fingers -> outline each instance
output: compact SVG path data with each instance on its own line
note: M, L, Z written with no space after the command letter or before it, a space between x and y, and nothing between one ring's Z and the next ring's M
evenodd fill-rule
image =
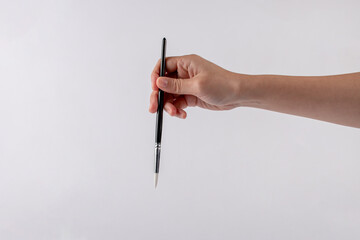
M166 102L164 106L164 110L171 116L175 116L179 118L185 119L187 115L185 111L183 109L179 109L175 107L173 103L167 102Z
M182 119L185 119L187 117L187 113L182 109L178 109L177 116L178 117Z
M174 116L185 119L187 115L185 111L179 107L177 107L172 103L174 99L174 95L165 93L165 97L164 102L165 100L164 109L170 116ZM158 91L153 91L150 96L150 102L149 111L150 113L154 113L157 112L158 104ZM177 100L176 99L174 103L176 103ZM179 104L177 103L176 105L178 106Z
M161 59L159 59L156 64L151 74L151 84L152 90L156 91L157 89L158 91L158 87L156 85L156 80L159 76L160 71L160 67Z
M150 96L150 100L149 111L150 113L154 113L157 112L158 104L158 95L159 91L152 91L152 92ZM178 95L169 94L165 92L164 95L164 101L166 106L166 102L168 102L172 103L174 100L174 99L178 97ZM172 112L175 112L174 108L173 110L172 108ZM171 109L169 108L168 110L170 111ZM165 109L165 106L164 107Z
M173 56L171 57L167 57L166 60L166 72L168 73L172 73L177 71L178 67L178 62L181 57L179 56ZM159 73L160 71L160 66L159 68Z
M176 57L166 57L166 77L161 77L159 81L159 79L161 60L159 59L156 64L151 74L151 87L153 91L150 96L150 101L149 112L154 113L157 111L158 105L158 93L160 85L162 90L164 90L165 94L165 99L164 110L172 116L176 116L180 118L186 118L187 114L183 109L187 106L185 101L183 97L173 103L174 99L178 97L183 94L194 94L196 91L196 85L194 79L186 79L176 78L178 71L180 57L174 56ZM182 70L183 74L179 74L180 77L189 78L187 71L187 66L185 71L184 66L180 66L180 70ZM167 84L163 85L162 86L160 82L165 79ZM170 94L172 96L169 98Z
M173 103L174 106L178 109L184 109L189 106L185 98L183 97L185 96L181 96L177 98Z
M179 94L179 95L186 94L197 95L197 85L196 78L185 79L177 78L159 77L156 82L157 87L168 93Z
M169 102L165 102L164 106L164 110L171 116L175 116L177 112L177 110L175 106L171 103L168 101Z
M178 62L180 58L181 57L175 56L173 57L167 57L166 60L166 72L168 73L172 73L177 71L178 66ZM151 86L153 90L158 90L156 83L157 77L158 79L160 75L160 71L161 59L159 59L156 64L151 74Z
M155 113L157 111L158 103L158 91L153 91L150 96L150 101L149 112L151 113Z
M175 96L171 94L172 96L172 98L167 99L167 100L164 107L165 111L166 111L170 114L169 115L178 117L184 119L186 118L187 114L183 109L187 107L188 106L184 96L177 97L176 99L174 98ZM170 95L169 93L168 95Z

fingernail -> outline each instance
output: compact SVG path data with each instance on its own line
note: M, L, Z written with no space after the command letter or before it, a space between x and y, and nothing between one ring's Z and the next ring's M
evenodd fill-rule
M168 80L166 79L160 79L159 82L159 86L162 87L166 87L168 83Z

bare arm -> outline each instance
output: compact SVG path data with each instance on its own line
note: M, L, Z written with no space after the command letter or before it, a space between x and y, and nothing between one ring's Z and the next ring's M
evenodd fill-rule
M353 73L349 74L328 76L315 76L311 77L293 76L267 75L244 75L238 74L239 81L243 84L240 94L240 105L259 108L326 121L343 125L360 128L360 73Z
M150 99L149 111L154 114L157 109L157 96L159 88L165 91L165 102L164 109L172 116L186 118L185 108L196 106L212 110L226 110L243 106L258 108L316 119L348 126L360 128L360 72L348 74L328 76L314 76L310 77L300 76L262 75L249 75L230 72L196 55L186 55L188 56L170 57L166 59L167 77L159 77L160 60L156 65L151 75L151 85L153 90Z

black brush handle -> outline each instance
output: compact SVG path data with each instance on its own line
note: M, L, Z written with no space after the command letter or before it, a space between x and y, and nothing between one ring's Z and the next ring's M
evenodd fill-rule
M163 117L164 97L164 92L160 89L159 88L158 99L158 106L157 113L156 124L155 135L156 133L155 141L157 144L161 144L162 128ZM161 57L160 76L165 76L165 72L166 66L165 67L166 49L166 38L163 38L162 45Z
M155 134L155 162L154 171L155 173L159 173L160 160L161 144L162 131L163 119L164 94L164 92L160 89L159 89L158 98L158 104L156 121ZM160 76L165 76L165 71L166 67L165 63L166 51L166 38L163 38L162 45L161 57Z

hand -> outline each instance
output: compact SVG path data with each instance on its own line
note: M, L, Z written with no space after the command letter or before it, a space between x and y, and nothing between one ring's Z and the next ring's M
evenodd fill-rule
M239 80L236 76L236 74L226 70L196 55L185 55L187 56L170 57L166 58L166 77L159 77L160 69L160 59L157 63L151 75L151 82L152 92L150 98L150 103L149 112L154 113L157 111L158 103L158 94L159 88L164 91L164 110L172 116L176 116L180 118L186 118L185 108L196 106L207 109L214 110L228 110L238 106L237 99L239 88Z

